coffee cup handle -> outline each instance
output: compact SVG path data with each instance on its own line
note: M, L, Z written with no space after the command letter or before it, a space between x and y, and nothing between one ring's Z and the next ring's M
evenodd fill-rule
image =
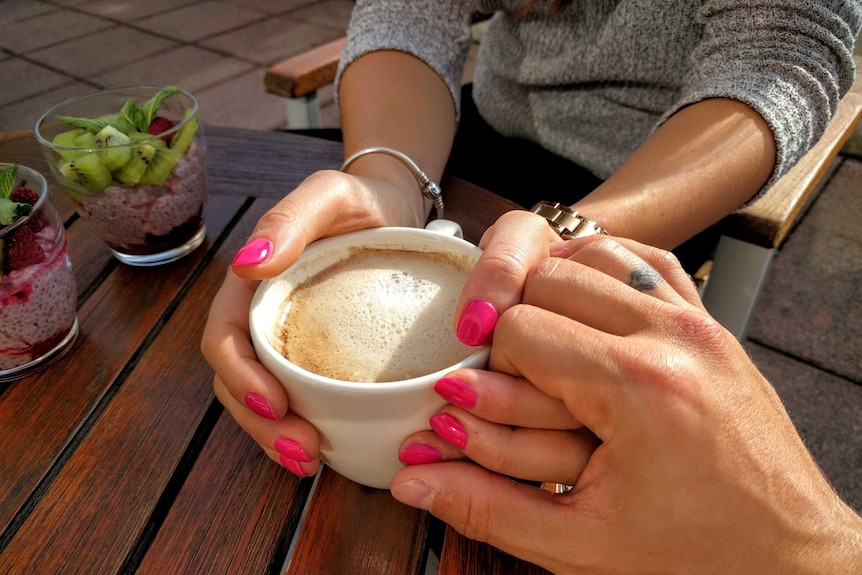
M463 239L463 232L460 226L454 221L443 219L434 219L426 225L425 229L445 235L453 236L458 238Z

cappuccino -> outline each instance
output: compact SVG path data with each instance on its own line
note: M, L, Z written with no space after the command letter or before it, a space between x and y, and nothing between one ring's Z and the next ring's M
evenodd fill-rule
M439 371L462 361L476 351L458 341L454 334L453 317L458 298L472 264L467 258L438 253L376 248L351 248L349 256L307 279L292 292L282 306L279 319L274 328L272 345L287 359L305 370L334 379L353 382L388 382L406 380Z

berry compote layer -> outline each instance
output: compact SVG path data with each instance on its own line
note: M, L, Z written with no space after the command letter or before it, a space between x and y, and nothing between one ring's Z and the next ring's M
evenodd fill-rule
M76 291L74 278L65 240L52 226L46 225L31 235L36 244L27 239L30 261L38 262L5 273L0 284L0 370L10 369L25 364L50 352L68 335L74 324L76 315ZM42 250L43 260L33 255L36 245ZM25 225L14 233L33 229ZM5 243L10 243L10 238L4 238Z
M184 156L178 161L169 177L160 185L127 187L119 184L109 186L100 194L87 195L85 204L78 204L78 212L88 220L99 236L111 248L122 253L136 255L157 254L182 245L196 235L203 225L202 209L207 197L207 187L204 163L198 155L192 153Z

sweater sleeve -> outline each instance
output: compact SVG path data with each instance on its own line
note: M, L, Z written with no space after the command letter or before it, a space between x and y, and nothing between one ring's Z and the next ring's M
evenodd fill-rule
M682 97L662 116L662 121L683 107L707 98L724 97L740 100L761 114L773 132L777 148L776 166L764 190L794 165L820 139L836 109L840 99L852 86L855 70L851 51L862 20L862 7L857 0L818 1L806 0L761 0L755 3L743 0L713 0L704 2L699 14L703 28L703 39L692 55L689 71L683 80Z
M460 93L462 72L471 41L470 28L471 15L478 6L478 0L444 2L437 0L357 0L347 32L347 43L340 60L335 83L335 93L337 98L341 78L346 68L357 58L367 53L379 50L395 50L412 54L427 64L443 79L450 91L457 116L460 109Z

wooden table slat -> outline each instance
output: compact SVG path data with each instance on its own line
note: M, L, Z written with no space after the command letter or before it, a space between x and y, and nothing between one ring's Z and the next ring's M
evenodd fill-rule
M212 395L212 372L199 353L200 336L211 303L231 259L265 209L283 197L317 169L338 169L342 156L341 144L287 133L206 127L210 198L205 211L208 233L204 247L175 263L147 270L120 265L74 214L72 205L51 181L53 200L65 218L78 287L81 336L69 355L40 374L0 388L0 546L0 573L274 573L287 561L288 574L423 574L432 518L426 513L397 503L387 491L361 487L324 467L312 489L312 479L299 480L270 460L222 408ZM487 226L516 205L458 179L443 178L447 216L461 223L467 239L478 242ZM538 575L490 546L473 543L448 528L440 567L461 573L499 572ZM49 174L31 132L0 134L0 161L16 161Z
M389 491L361 486L324 467L321 472L295 546L286 575L307 575L311 573L346 575L379 574L419 575L423 572L429 517L426 513L404 505L393 499Z
M483 575L492 574L519 575L551 575L549 571L501 551L486 543L471 540L459 534L453 528L447 528L439 566L438 575Z
M198 353L201 328L211 299L223 279L223 268L193 286L202 297L186 299L99 416L83 440L62 468L0 557L0 572L25 572L37 564L43 573L68 572L71 565L91 573L115 573L145 527L149 513L169 480L176 461L181 458L201 416L211 401L210 370ZM28 478L43 476L48 472L36 472L34 466L51 464L56 456L48 448L61 449L70 425L78 425L100 399L159 322L205 253L205 249L188 256L180 263L150 270L119 266L85 304L80 313L83 334L67 357L28 386L15 386L0 404L2 410L19 406L20 395L30 395L24 401L34 402L52 435L39 438L42 449L37 459L27 438L16 438L18 467L12 472L13 448L2 452L3 481L26 472ZM214 198L208 224L214 234L222 230L241 202L238 198ZM63 395L44 389L62 387L66 381L92 382L91 388L71 388ZM136 302L139 306L125 306L122 314L109 313L122 302ZM65 377L58 375L67 369L78 371ZM77 533L75 538L62 536L71 530ZM73 411L68 408L74 400L80 406ZM38 404L32 396L45 393ZM89 376L79 372L88 369L93 373ZM88 356L94 361L79 361Z

